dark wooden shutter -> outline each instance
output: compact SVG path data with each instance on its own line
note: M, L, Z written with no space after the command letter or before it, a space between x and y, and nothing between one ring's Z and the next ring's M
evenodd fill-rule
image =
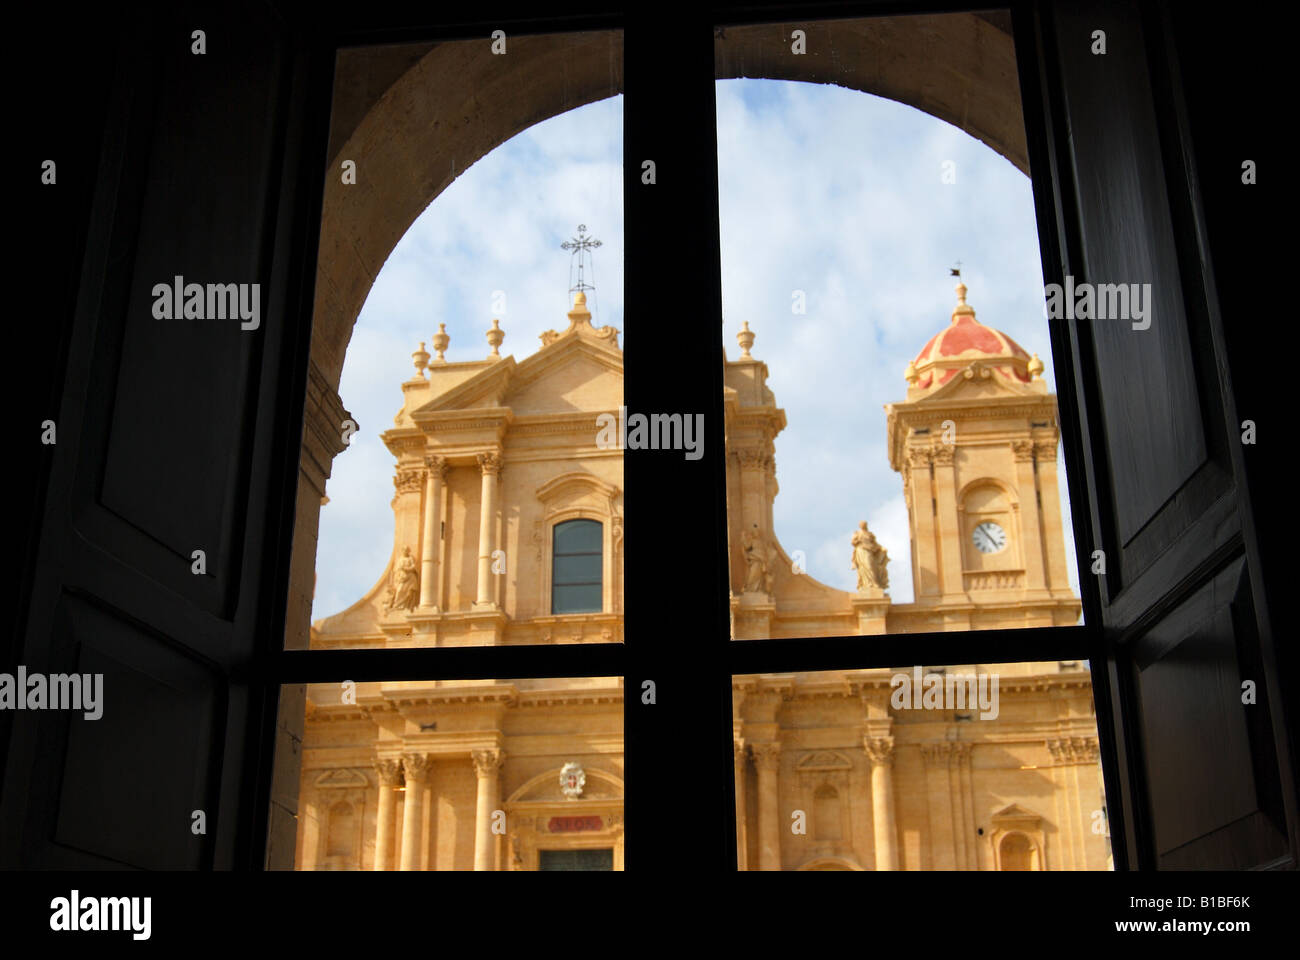
M305 107L321 80L317 62L289 42L289 32L272 6L254 2L139 15L100 40L117 55L110 72L93 79L107 90L103 142L90 141L98 156L68 158L62 183L75 192L77 175L94 173L83 260L56 267L77 281L76 294L53 301L75 315L49 318L71 330L61 395L50 399L49 417L57 422L58 446L42 448L50 478L37 524L27 613L13 653L30 672L104 674L103 717L50 711L14 713L0 806L0 863L7 867L184 869L253 866L261 862L266 814L266 781L276 699L265 657L281 643L304 386L306 264L315 261L303 227L319 216L319 173L303 178L304 159L323 150L325 124ZM155 320L152 287L178 275L197 283L258 283L261 291L260 329L243 331L238 320ZM190 572L196 548L206 552L207 574ZM190 831L196 809L207 814L206 836ZM206 32L206 54L191 53L195 28Z
M1105 551L1106 573L1083 587L1100 593L1106 676L1111 712L1101 719L1119 747L1113 777L1122 794L1110 802L1118 862L1134 868L1251 868L1294 863L1295 810L1287 737L1261 576L1260 551L1245 473L1241 432L1181 86L1163 11L1126 2L1068 2L1041 9L1039 54L1045 67L1049 135L1035 169L1039 203L1055 204L1062 236L1044 239L1047 282L1150 283L1153 297L1151 327L1140 331L1123 319L1058 322L1058 370L1071 365L1080 408L1062 407L1087 469L1087 490L1072 490L1072 499L1088 502L1092 528L1079 530L1078 550L1086 572L1093 550ZM1257 704L1242 704L1243 681L1256 683ZM1105 32L1106 55L1093 54L1094 30Z

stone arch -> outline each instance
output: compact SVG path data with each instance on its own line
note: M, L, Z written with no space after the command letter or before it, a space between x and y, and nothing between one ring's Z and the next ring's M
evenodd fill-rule
M492 149L538 122L623 91L622 49L617 31L594 32L511 37L508 57L492 56L489 42L441 41L422 49L408 44L387 52L373 47L339 59L335 89L347 91L336 113L339 144L327 163L319 240L301 473L286 625L286 646L303 647L309 635L319 512L333 458L345 448L336 436L347 413L337 393L354 324L382 265L415 219L456 177ZM1027 174L1029 170L1010 18L1005 14L956 13L806 22L807 54L791 55L785 27L777 24L725 28L715 40L716 79L763 78L834 84L896 100L951 123L990 146ZM356 163L356 183L344 185L339 169L346 159Z
M417 216L461 173L495 147L540 121L622 92L622 52L615 31L511 37L509 57L492 56L489 43L436 43L372 101L328 165L325 185L311 357L329 385L336 391L353 325L380 267ZM1028 161L1010 20L994 15L957 13L801 23L807 34L807 54L791 56L787 29L779 24L729 28L715 40L717 79L760 78L836 84L905 103L961 128L1028 173ZM344 159L357 161L357 184L343 185L338 169ZM342 87L352 81L344 62L335 81Z

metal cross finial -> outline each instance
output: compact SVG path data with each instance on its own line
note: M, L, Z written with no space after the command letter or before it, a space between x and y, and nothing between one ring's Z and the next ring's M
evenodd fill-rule
M584 257L590 258L592 250L601 246L601 241L597 240L586 235L587 226L581 223L578 227L578 237L561 243L561 248L572 252L571 261L571 279L573 261L572 257L576 256L578 272L578 283L570 288L570 294L587 290L595 290L594 286L584 283Z
M960 260L956 261L956 268L950 268L950 275L952 276L961 277L961 271L960 269L961 265L961 261Z

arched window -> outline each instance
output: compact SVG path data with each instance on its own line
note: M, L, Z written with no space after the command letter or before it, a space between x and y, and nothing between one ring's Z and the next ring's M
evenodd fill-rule
M556 614L597 613L602 611L603 526L598 520L576 519L556 524L553 530L551 613Z

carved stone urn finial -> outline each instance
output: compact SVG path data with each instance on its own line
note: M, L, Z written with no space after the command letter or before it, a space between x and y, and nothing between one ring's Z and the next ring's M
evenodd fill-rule
M450 338L445 329L445 323L439 323L439 330L432 338L432 345L436 353L436 358L435 362L442 363L446 362L444 354L449 344Z

